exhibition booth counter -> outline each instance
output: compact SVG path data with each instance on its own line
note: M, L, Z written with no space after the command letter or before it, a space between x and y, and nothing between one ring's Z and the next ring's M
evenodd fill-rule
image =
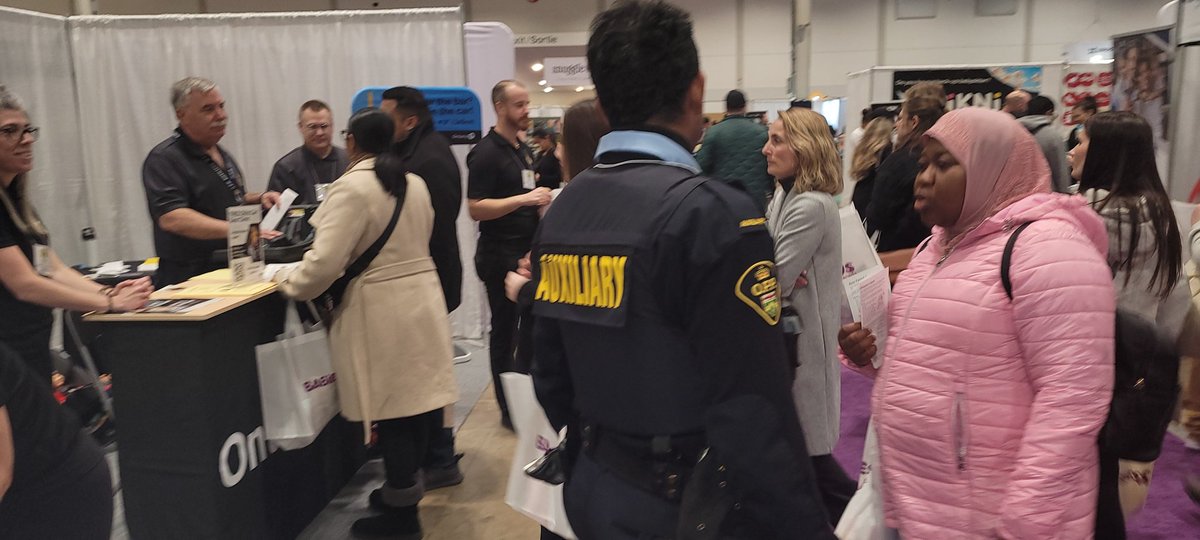
M132 538L295 538L342 488L364 460L361 427L336 417L312 444L294 451L275 451L264 434L255 346L272 342L283 331L286 304L270 282L232 284L225 269L155 292L147 309L136 313L90 314L83 319L95 325L100 334L91 348L110 365L114 385L113 400L117 423L118 461L128 528Z

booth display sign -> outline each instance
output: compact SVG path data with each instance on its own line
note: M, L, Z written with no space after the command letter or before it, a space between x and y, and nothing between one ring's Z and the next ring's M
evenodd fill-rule
M1003 67L907 70L895 71L893 77L893 94L896 99L902 99L905 91L918 83L929 82L942 84L947 94L947 109L951 110L968 106L974 106L1000 110L1004 96L1018 88L1037 93L1041 91L1043 71L1042 66L1001 66Z
M514 36L513 43L516 48L547 47L586 46L589 36L589 32L565 32L563 33L551 33L519 34Z
M1169 167L1168 118L1171 101L1170 91L1169 68L1173 51L1170 28L1158 28L1114 37L1115 60L1113 65L1114 77L1112 93L1112 111L1132 111L1144 118L1150 126L1154 135L1156 155L1161 175L1165 177Z
M586 57L551 57L543 59L544 69L543 76L549 85L573 86L592 85Z
M452 144L475 144L482 136L482 112L480 100L470 88L456 87L416 87L423 94L429 106L433 118L435 129L447 137ZM356 111L365 107L378 107L384 92L390 87L374 86L364 88L358 91L352 101L352 110Z
M258 205L233 206L227 209L227 220L229 224L228 241L229 266L233 283L241 283L261 281L264 267L260 225L262 213Z
M1061 119L1064 125L1074 125L1070 114L1073 107L1086 97L1090 96L1095 97L1098 106L1103 109L1111 106L1111 93L1113 85L1113 74L1108 64L1070 64L1063 79L1063 93L1061 97Z

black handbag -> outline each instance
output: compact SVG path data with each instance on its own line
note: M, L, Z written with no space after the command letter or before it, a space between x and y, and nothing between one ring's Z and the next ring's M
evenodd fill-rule
M524 469L525 474L530 477L554 485L560 485L565 482L567 470L567 442L565 440L556 447L549 450L542 456L527 465Z
M347 268L344 274L331 284L329 288L315 299L314 304L322 320L328 325L332 324L334 311L341 303L350 282L362 274L378 255L390 237L396 226L404 203L404 196L400 195L397 199L389 224L378 239Z

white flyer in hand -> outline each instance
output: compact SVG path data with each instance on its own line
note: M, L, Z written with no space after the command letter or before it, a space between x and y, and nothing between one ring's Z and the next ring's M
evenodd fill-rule
M263 231L275 231L277 227L287 211L298 196L298 193L289 188L280 195L278 203L271 208L262 219L261 227Z
M888 332L888 322L891 291L888 268L881 266L877 266L843 279L845 298L853 321L862 323L863 327L871 331L876 339L877 354L872 358L872 365L877 369L881 366Z
M873 243L868 236L863 225L862 219L852 205L839 209L842 236L843 279L882 265Z

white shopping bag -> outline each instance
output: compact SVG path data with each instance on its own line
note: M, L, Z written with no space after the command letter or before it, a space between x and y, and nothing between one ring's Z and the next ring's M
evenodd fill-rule
M264 429L268 441L284 450L293 450L305 447L313 442L328 423L340 410L336 387L336 376L333 370L327 332L319 325L314 328L307 328L301 323L294 304L289 302L285 330L275 342L258 345L256 351Z
M899 538L895 531L888 529L884 520L882 481L879 477L879 448L873 418L868 425L865 442L862 467L859 479L859 487L847 506L835 530L835 535L841 540L895 540Z
M556 486L527 476L524 471L526 465L540 457L548 450L557 446L560 440L559 434L554 431L535 395L531 376L512 372L500 374L512 421L518 438L509 477L505 501L512 508L533 519L550 531L566 539L576 539L566 517L562 494L563 486Z

